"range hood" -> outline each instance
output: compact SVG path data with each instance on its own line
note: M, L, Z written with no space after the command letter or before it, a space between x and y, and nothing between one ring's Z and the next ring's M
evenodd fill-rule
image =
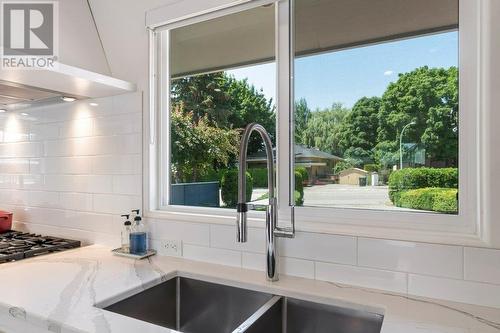
M60 102L62 95L79 99L106 97L136 91L136 85L113 77L89 4L86 0L65 0L59 2L59 54L57 65L50 69L27 70L13 69L0 69L0 109L13 110L31 106L40 103Z
M134 84L105 75L93 72L80 68L59 63L57 70L0 70L0 109L13 110L33 106L41 102L58 102L64 96L73 97L77 99L98 98L122 94L135 91L136 87Z

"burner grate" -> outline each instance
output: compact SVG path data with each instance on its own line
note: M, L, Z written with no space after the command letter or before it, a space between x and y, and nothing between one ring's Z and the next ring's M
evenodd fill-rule
M45 236L34 234L15 231L9 231L4 233L0 234L0 263L19 260L49 253L62 251L79 247L81 246L81 242L67 239Z

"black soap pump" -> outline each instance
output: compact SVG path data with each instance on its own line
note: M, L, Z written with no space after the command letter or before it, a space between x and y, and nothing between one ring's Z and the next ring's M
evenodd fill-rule
M130 220L130 215L129 214L125 214L120 216L126 219L125 220L121 233L121 244L122 252L126 253L130 253L130 236L131 232L132 224Z

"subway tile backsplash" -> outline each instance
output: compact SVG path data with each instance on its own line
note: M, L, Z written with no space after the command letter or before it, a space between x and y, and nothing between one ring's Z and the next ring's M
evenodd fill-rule
M359 238L358 247L358 265L372 268L396 271L420 273L430 275L460 279L463 277L463 252L461 247L419 243L412 243L406 242L375 239Z
M94 100L99 106L92 106L86 101L23 110L28 116L17 114L0 114L0 208L14 211L17 228L33 232L80 239L88 243L102 243L115 246L119 244L121 223L119 214L142 205L142 94L135 93L126 95ZM500 250L494 250L314 233L299 232L294 240L279 239L280 273L284 274L395 292L496 307L500 307ZM236 244L234 225L204 223L157 219L147 219L154 246L160 246L162 240L176 240L182 243L182 255L189 259L260 270L265 270L265 250L264 229L249 228L249 243Z
M88 243L98 242L113 245L119 244L121 224L119 214L141 206L142 180L142 93L135 93L120 96L91 100L99 105L91 106L87 100L22 110L25 115L20 112L0 114L0 208L13 211L17 228L36 232L80 239Z

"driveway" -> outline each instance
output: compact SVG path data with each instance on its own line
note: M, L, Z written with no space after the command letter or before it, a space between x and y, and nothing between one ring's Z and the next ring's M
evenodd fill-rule
M386 210L413 211L415 210L397 207L392 204L389 198L387 186L370 186L362 187L354 185L349 185L329 184L327 185L317 185L304 188L304 206L347 208L373 209ZM257 188L253 190L252 200L255 200L267 192L267 189ZM268 200L259 200L257 203L266 204Z

